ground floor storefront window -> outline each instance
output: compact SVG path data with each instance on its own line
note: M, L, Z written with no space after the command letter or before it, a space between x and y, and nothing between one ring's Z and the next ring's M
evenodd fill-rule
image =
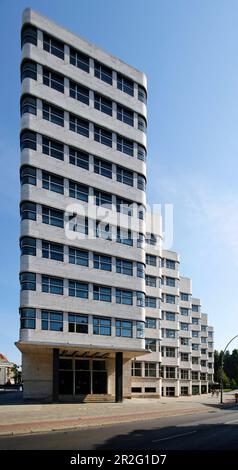
M106 360L86 359L60 358L59 363L59 395L76 395L99 394L107 394L107 377Z

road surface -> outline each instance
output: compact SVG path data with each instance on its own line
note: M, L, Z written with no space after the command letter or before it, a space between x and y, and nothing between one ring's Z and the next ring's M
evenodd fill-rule
M123 450L132 450L136 451L149 450L238 450L238 408L230 409L223 410L217 410L191 415L178 416L162 418L148 421L109 425L92 428L87 428L76 430L58 432L54 431L48 433L19 436L0 436L0 450L10 450L14 449L19 450L37 450L42 449L57 450Z

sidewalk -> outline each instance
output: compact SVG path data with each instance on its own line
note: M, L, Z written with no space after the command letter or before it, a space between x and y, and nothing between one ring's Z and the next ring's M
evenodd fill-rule
M222 407L229 407L235 405L235 400L233 394L227 394L224 394L224 405L219 405L220 398L211 397L211 395L173 398L163 397L160 399L155 399L135 398L130 400L126 400L122 403L84 403L80 404L76 403L50 404L30 404L20 401L10 404L4 404L4 398L1 396L0 409L0 435L9 435L44 432L89 427L101 426L109 424L129 422L143 420L150 420L162 417L206 412L211 410L215 412Z

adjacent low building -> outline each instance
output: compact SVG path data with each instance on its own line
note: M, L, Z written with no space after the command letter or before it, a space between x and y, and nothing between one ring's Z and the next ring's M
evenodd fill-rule
M212 367L208 370L208 355L212 330L207 329L207 319L200 311L200 302L191 299L191 282L180 276L178 254L161 250L161 239L146 233L146 172L147 82L144 74L31 10L25 9L21 37L22 52L21 71L21 131L20 135L21 157L20 171L21 185L21 232L20 239L21 259L20 336L17 346L22 353L24 392L24 398L115 400L120 401L124 397L149 395L153 396L204 393L212 376Z
M10 362L6 356L0 353L0 386L3 385L10 384L14 383L12 368L13 368L14 364Z

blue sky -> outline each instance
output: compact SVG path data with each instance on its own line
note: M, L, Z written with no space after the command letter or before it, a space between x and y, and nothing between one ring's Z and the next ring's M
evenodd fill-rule
M179 251L181 258L181 274L193 278L193 295L201 298L204 312L209 313L209 322L215 327L215 348L223 348L231 337L238 333L238 308L236 302L238 275L238 191L237 184L238 162L238 30L237 26L238 4L237 0L135 0L115 2L108 0L33 0L28 3L21 0L0 0L0 38L2 49L0 84L1 96L0 159L1 230L0 235L1 259L0 290L1 294L0 311L0 351L16 362L20 362L20 356L14 344L18 337L18 319L19 287L18 283L19 255L18 243L19 227L18 203L19 193L18 173L19 159L19 95L20 27L22 10L29 6L77 34L82 36L146 73L149 81L148 120L148 195L150 203L172 203L174 207L174 241L173 250Z

